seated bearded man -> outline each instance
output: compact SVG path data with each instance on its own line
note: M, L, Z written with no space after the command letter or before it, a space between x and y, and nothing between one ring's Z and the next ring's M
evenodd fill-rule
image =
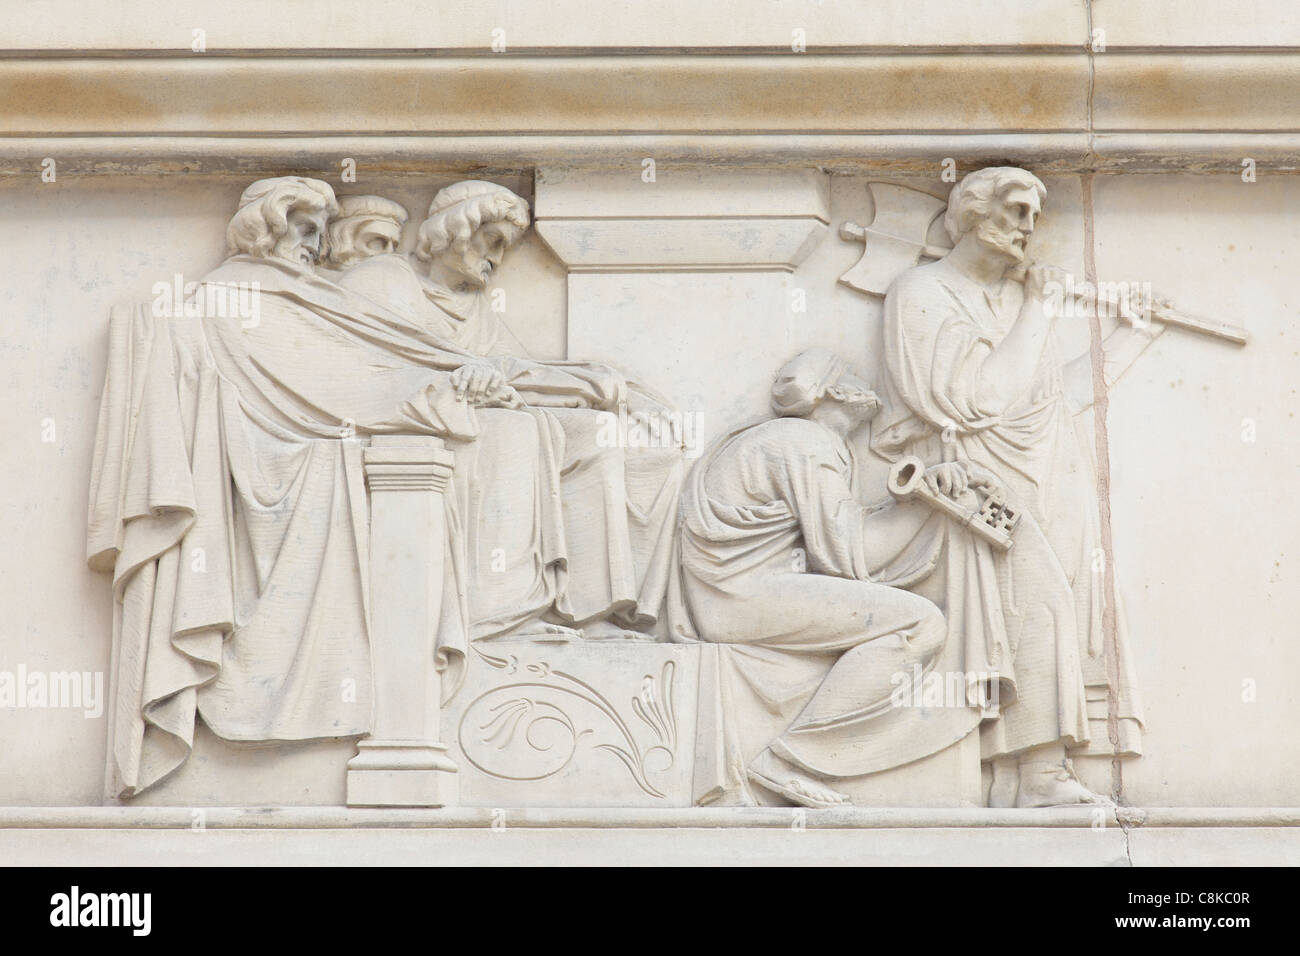
M718 645L721 725L705 750L722 756L711 791L697 785L699 803L755 803L750 782L801 806L828 807L850 802L834 781L882 771L928 756L962 739L975 725L962 707L930 709L897 706L898 678L942 666L948 626L932 601L903 589L930 571L925 557L910 546L916 530L910 514L888 502L870 508L859 503L853 485L855 466L849 436L878 413L879 400L843 359L823 350L810 350L790 361L779 371L770 396L776 419L741 428L719 439L697 463L682 494L681 569L685 601L700 640ZM926 479L936 490L992 478L955 461L928 469ZM936 514L925 519L932 525L945 519Z
M196 714L225 740L288 740L359 735L370 730L370 661L366 608L368 513L359 438L394 433L438 436L462 446L480 436L482 405L520 403L507 386L467 404L452 375L468 359L364 297L350 293L316 272L328 219L338 208L328 183L286 176L255 182L246 189L226 231L231 257L199 283L183 317L165 318L139 308L114 311L110 368L104 386L90 509L89 550L92 567L112 568L120 604L111 787L113 794L137 794L180 766L192 746ZM461 560L450 545L437 654L453 687L466 644ZM449 526L455 527L454 499L449 498Z
M413 256L375 255L356 264L342 276L340 285L373 298L449 348L463 349L477 357L453 376L459 394L473 403L507 388L522 397L523 408L484 415L484 434L458 458L456 479L464 496L473 636L478 639L505 633L531 634L545 621L578 628L589 638L649 635L659 626L668 584L677 501L685 464L680 438L663 432L647 433L643 442L603 442L613 412L653 421L670 420L669 408L644 388L627 383L617 371L597 363L532 360L490 306L487 286L492 273L529 226L528 203L507 189L491 183L468 180L440 190L432 202ZM556 509L536 488L558 488ZM541 463L540 477L519 465L524 458Z

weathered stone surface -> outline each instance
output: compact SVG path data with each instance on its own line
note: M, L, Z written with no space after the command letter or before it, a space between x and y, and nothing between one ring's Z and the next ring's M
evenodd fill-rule
M111 862L158 853L227 859L484 860L564 852L568 861L702 861L1166 864L1295 863L1297 779L1293 560L1297 303L1291 265L1300 246L1295 15L1286 3L922 3L681 7L676 16L470 3L436 21L402 4L336 5L314 17L180 3L161 19L132 1L109 19L69 15L59 2L0 27L0 190L5 415L0 603L12 625L0 644L0 854L13 861ZM186 315L187 285L256 279L257 314ZM201 850L180 832L199 808L214 831Z

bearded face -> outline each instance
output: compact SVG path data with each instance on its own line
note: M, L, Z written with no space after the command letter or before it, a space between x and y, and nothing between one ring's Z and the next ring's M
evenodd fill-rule
M471 287L480 289L486 287L494 271L500 264L508 248L522 236L522 229L507 220L482 224L472 235L463 252L448 247L437 260Z
M1025 260L1028 238L1034 229L1041 206L1036 190L1030 188L1016 187L991 202L990 213L975 226L975 235L984 246L996 252L1014 264L1019 264Z
M304 265L315 266L321 256L328 212L323 209L316 210L300 206L290 210L287 216L287 228L284 234L278 238L271 252L272 257Z
M868 383L850 372L842 375L834 385L827 389L827 394L836 399L850 412L856 421L863 422L873 419L881 408L881 402Z

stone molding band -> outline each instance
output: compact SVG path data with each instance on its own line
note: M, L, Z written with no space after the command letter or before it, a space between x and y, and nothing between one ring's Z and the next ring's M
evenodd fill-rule
M817 54L432 57L339 55L179 57L0 57L0 171L21 176L47 156L64 159L67 172L250 172L291 161L309 171L337 170L342 155L381 171L428 170L429 163L507 165L538 161L639 162L642 154L665 160L812 162L830 167L933 164L945 156L972 163L1014 156L1062 171L1233 168L1244 155L1277 167L1296 166L1300 151L1300 52L1137 52L1115 50L1103 54L1022 52Z
M804 165L842 174L934 175L944 158L953 158L961 169L972 169L1011 157L1043 173L1240 173L1244 157L1256 160L1260 176L1300 172L1300 132L1152 132L1112 133L930 133L803 135L513 135L284 137L84 136L0 137L0 184L39 178L45 157L57 159L60 181L76 177L137 175L242 178L271 175L290 167L307 176L337 177L342 157L353 158L368 174L426 178L433 172L454 176L471 166L484 175L512 172L538 164L564 162L576 167L628 165L629 175L639 175L641 158L650 157L661 163L746 166L775 162Z
M771 807L658 809L564 808L506 809L510 826L522 828L790 828L792 814L798 812L809 829L1027 828L1032 829L1097 828L1097 812L1091 807L1040 809L946 808L852 808L821 810ZM211 829L491 828L501 811L490 808L353 808L327 807L235 808L204 808L204 826ZM0 807L0 830L51 829L192 829L193 807ZM1266 808L1122 807L1105 809L1105 825L1150 828L1209 828L1240 829L1300 827L1300 808Z

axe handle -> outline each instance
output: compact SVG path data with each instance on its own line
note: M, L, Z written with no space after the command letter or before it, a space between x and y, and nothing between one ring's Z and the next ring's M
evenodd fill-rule
M1190 331L1208 335L1229 341L1244 346L1248 341L1248 335L1245 330L1227 323L1217 322L1186 314L1172 308L1153 303L1150 308L1152 320ZM1139 319L1128 314L1126 304L1120 296L1109 290L1092 289L1086 286L1075 290L1075 299L1085 299L1090 291L1094 294L1097 303L1106 307L1115 314L1135 324Z
M1153 317L1158 321L1187 330L1223 339L1238 345L1245 345L1248 341L1248 333L1242 328L1225 323L1220 323L1161 307L1153 307Z
M1154 320L1190 331L1211 336L1240 345L1248 344L1248 334L1244 329L1227 323L1219 322L1190 315L1172 308L1152 303L1151 311ZM1084 286L1076 289L1074 298L1084 300L1091 291L1097 304L1105 306L1116 314L1135 324L1137 318L1129 314L1125 303L1113 292ZM839 232L841 239L866 243L872 234L887 235L851 221L845 221L840 224ZM944 258L952 249L928 244L916 243L920 257L935 259ZM1009 277L1023 282L1023 267L1018 275L1012 272ZM891 236L896 241L912 242ZM862 291L875 291L870 288Z
M870 235L889 235L878 230L863 226L851 221L845 221L840 225L839 232L840 237L847 241L859 241L865 243ZM917 246L922 257L933 259L942 258L950 252L950 248L914 242L890 235L890 238Z
M866 229L854 222L845 220L839 227L839 235L841 239L848 241L858 241L865 242L867 235Z

